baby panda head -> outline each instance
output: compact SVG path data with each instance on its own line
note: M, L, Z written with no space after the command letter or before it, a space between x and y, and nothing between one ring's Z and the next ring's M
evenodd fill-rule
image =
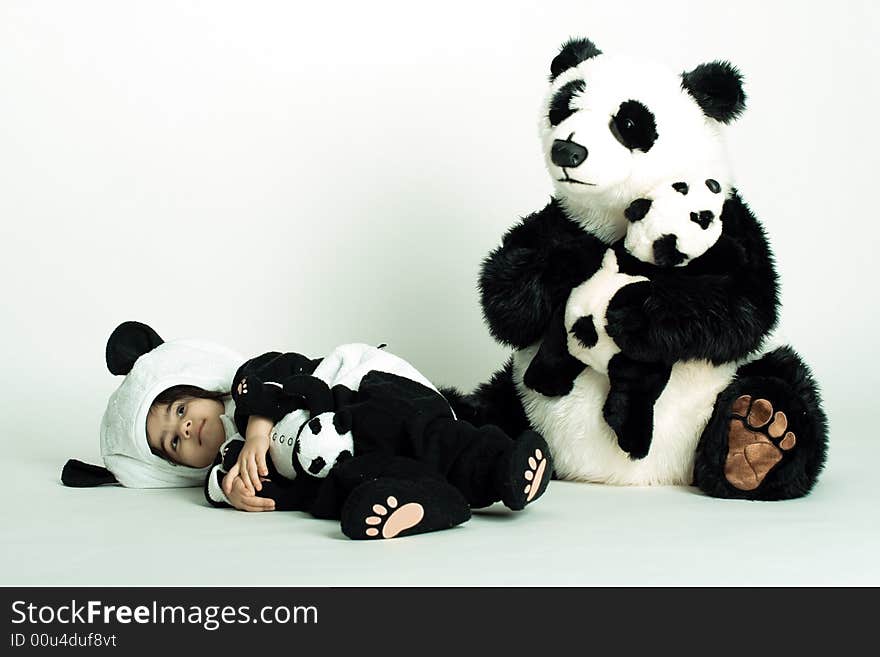
M721 127L741 115L745 101L741 77L735 68L725 61L703 64L686 73L675 73L652 61L639 61L605 54L589 39L574 39L566 42L551 64L550 87L543 106L540 123L543 152L558 198L569 215L608 243L622 236L626 228L622 211L646 189L653 189L675 172L695 166L712 171L726 179L727 162Z
M326 477L330 470L337 464L353 456L353 439L350 430L350 420L347 412L342 411L338 413L327 412L314 416L301 426L294 449L298 463L303 472L313 477L320 478Z
M729 191L729 186L713 177L698 176L693 178L662 183L644 197L632 201L624 213L629 222L624 243L625 250L641 261L663 267L683 266L707 251L720 238L722 227L720 217L724 201Z
M291 377L283 383L283 389L286 394L302 398L305 407L309 412L309 418L300 425L294 444L292 466L296 472L319 478L324 478L335 465L353 456L354 449L351 428L352 422L350 412L344 409L334 413L334 397L326 382L314 376L298 374Z

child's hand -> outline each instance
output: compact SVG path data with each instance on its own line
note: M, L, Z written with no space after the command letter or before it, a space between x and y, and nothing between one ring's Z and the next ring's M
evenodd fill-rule
M248 421L245 444L242 448L237 461L229 471L223 485L224 493L229 494L232 482L235 477L239 477L247 488L251 496L262 489L261 478L268 475L266 457L269 447L269 434L273 425L270 419L253 415ZM230 489L227 489L227 479L229 483Z
M225 492L228 484L229 491L226 496L230 502L236 509L253 512L272 511L275 509L275 502L271 498L257 497L250 492L240 477L236 476L234 477L229 474L225 475L222 486Z

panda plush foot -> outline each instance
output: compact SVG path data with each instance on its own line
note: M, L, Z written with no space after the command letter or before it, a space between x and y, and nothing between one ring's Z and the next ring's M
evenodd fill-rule
M540 435L532 431L526 431L517 438L511 448L504 456L497 472L499 489L502 503L512 510L520 510L540 497L546 489L552 474L552 463L548 446Z
M380 478L363 483L353 490L346 500L341 513L341 530L347 537L357 540L384 539L407 536L450 528L467 521L471 516L470 506L459 491L446 482L434 479L419 481Z
M788 419L784 411L774 411L771 401L761 398L754 398L748 394L738 397L733 403L728 435L728 453L724 468L725 477L730 484L739 490L748 491L758 488L770 472L774 468L783 460L785 453L795 448L797 441L796 434L788 429Z

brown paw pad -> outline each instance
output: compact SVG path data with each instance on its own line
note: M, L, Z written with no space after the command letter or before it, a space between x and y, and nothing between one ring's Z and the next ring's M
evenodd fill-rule
M783 453L793 448L796 443L796 436L792 431L788 431L788 421L784 412L778 411L774 413L771 402L765 399L754 399L749 395L743 395L733 402L732 409L733 416L729 423L728 444L729 451L725 465L725 476L731 485L741 490L754 490L763 482L767 475L783 458Z
M424 518L424 509L420 504L413 502L399 506L398 500L393 496L389 496L385 501L385 505L379 504L373 505L372 509L375 515L368 516L365 520L367 527L365 532L368 537L375 538L381 537L386 539L393 538L402 532L415 526Z

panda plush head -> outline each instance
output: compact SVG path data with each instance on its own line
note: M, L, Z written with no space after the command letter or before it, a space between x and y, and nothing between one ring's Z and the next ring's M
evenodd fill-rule
M630 203L670 178L685 177L693 170L710 170L723 179L729 178L722 127L743 113L745 100L740 73L728 62L711 62L679 74L651 61L640 61L605 54L588 39L573 39L565 43L551 65L550 85L542 110L540 129L546 164L554 182L556 195L568 214L601 239L611 242L623 236L627 226L624 211Z

